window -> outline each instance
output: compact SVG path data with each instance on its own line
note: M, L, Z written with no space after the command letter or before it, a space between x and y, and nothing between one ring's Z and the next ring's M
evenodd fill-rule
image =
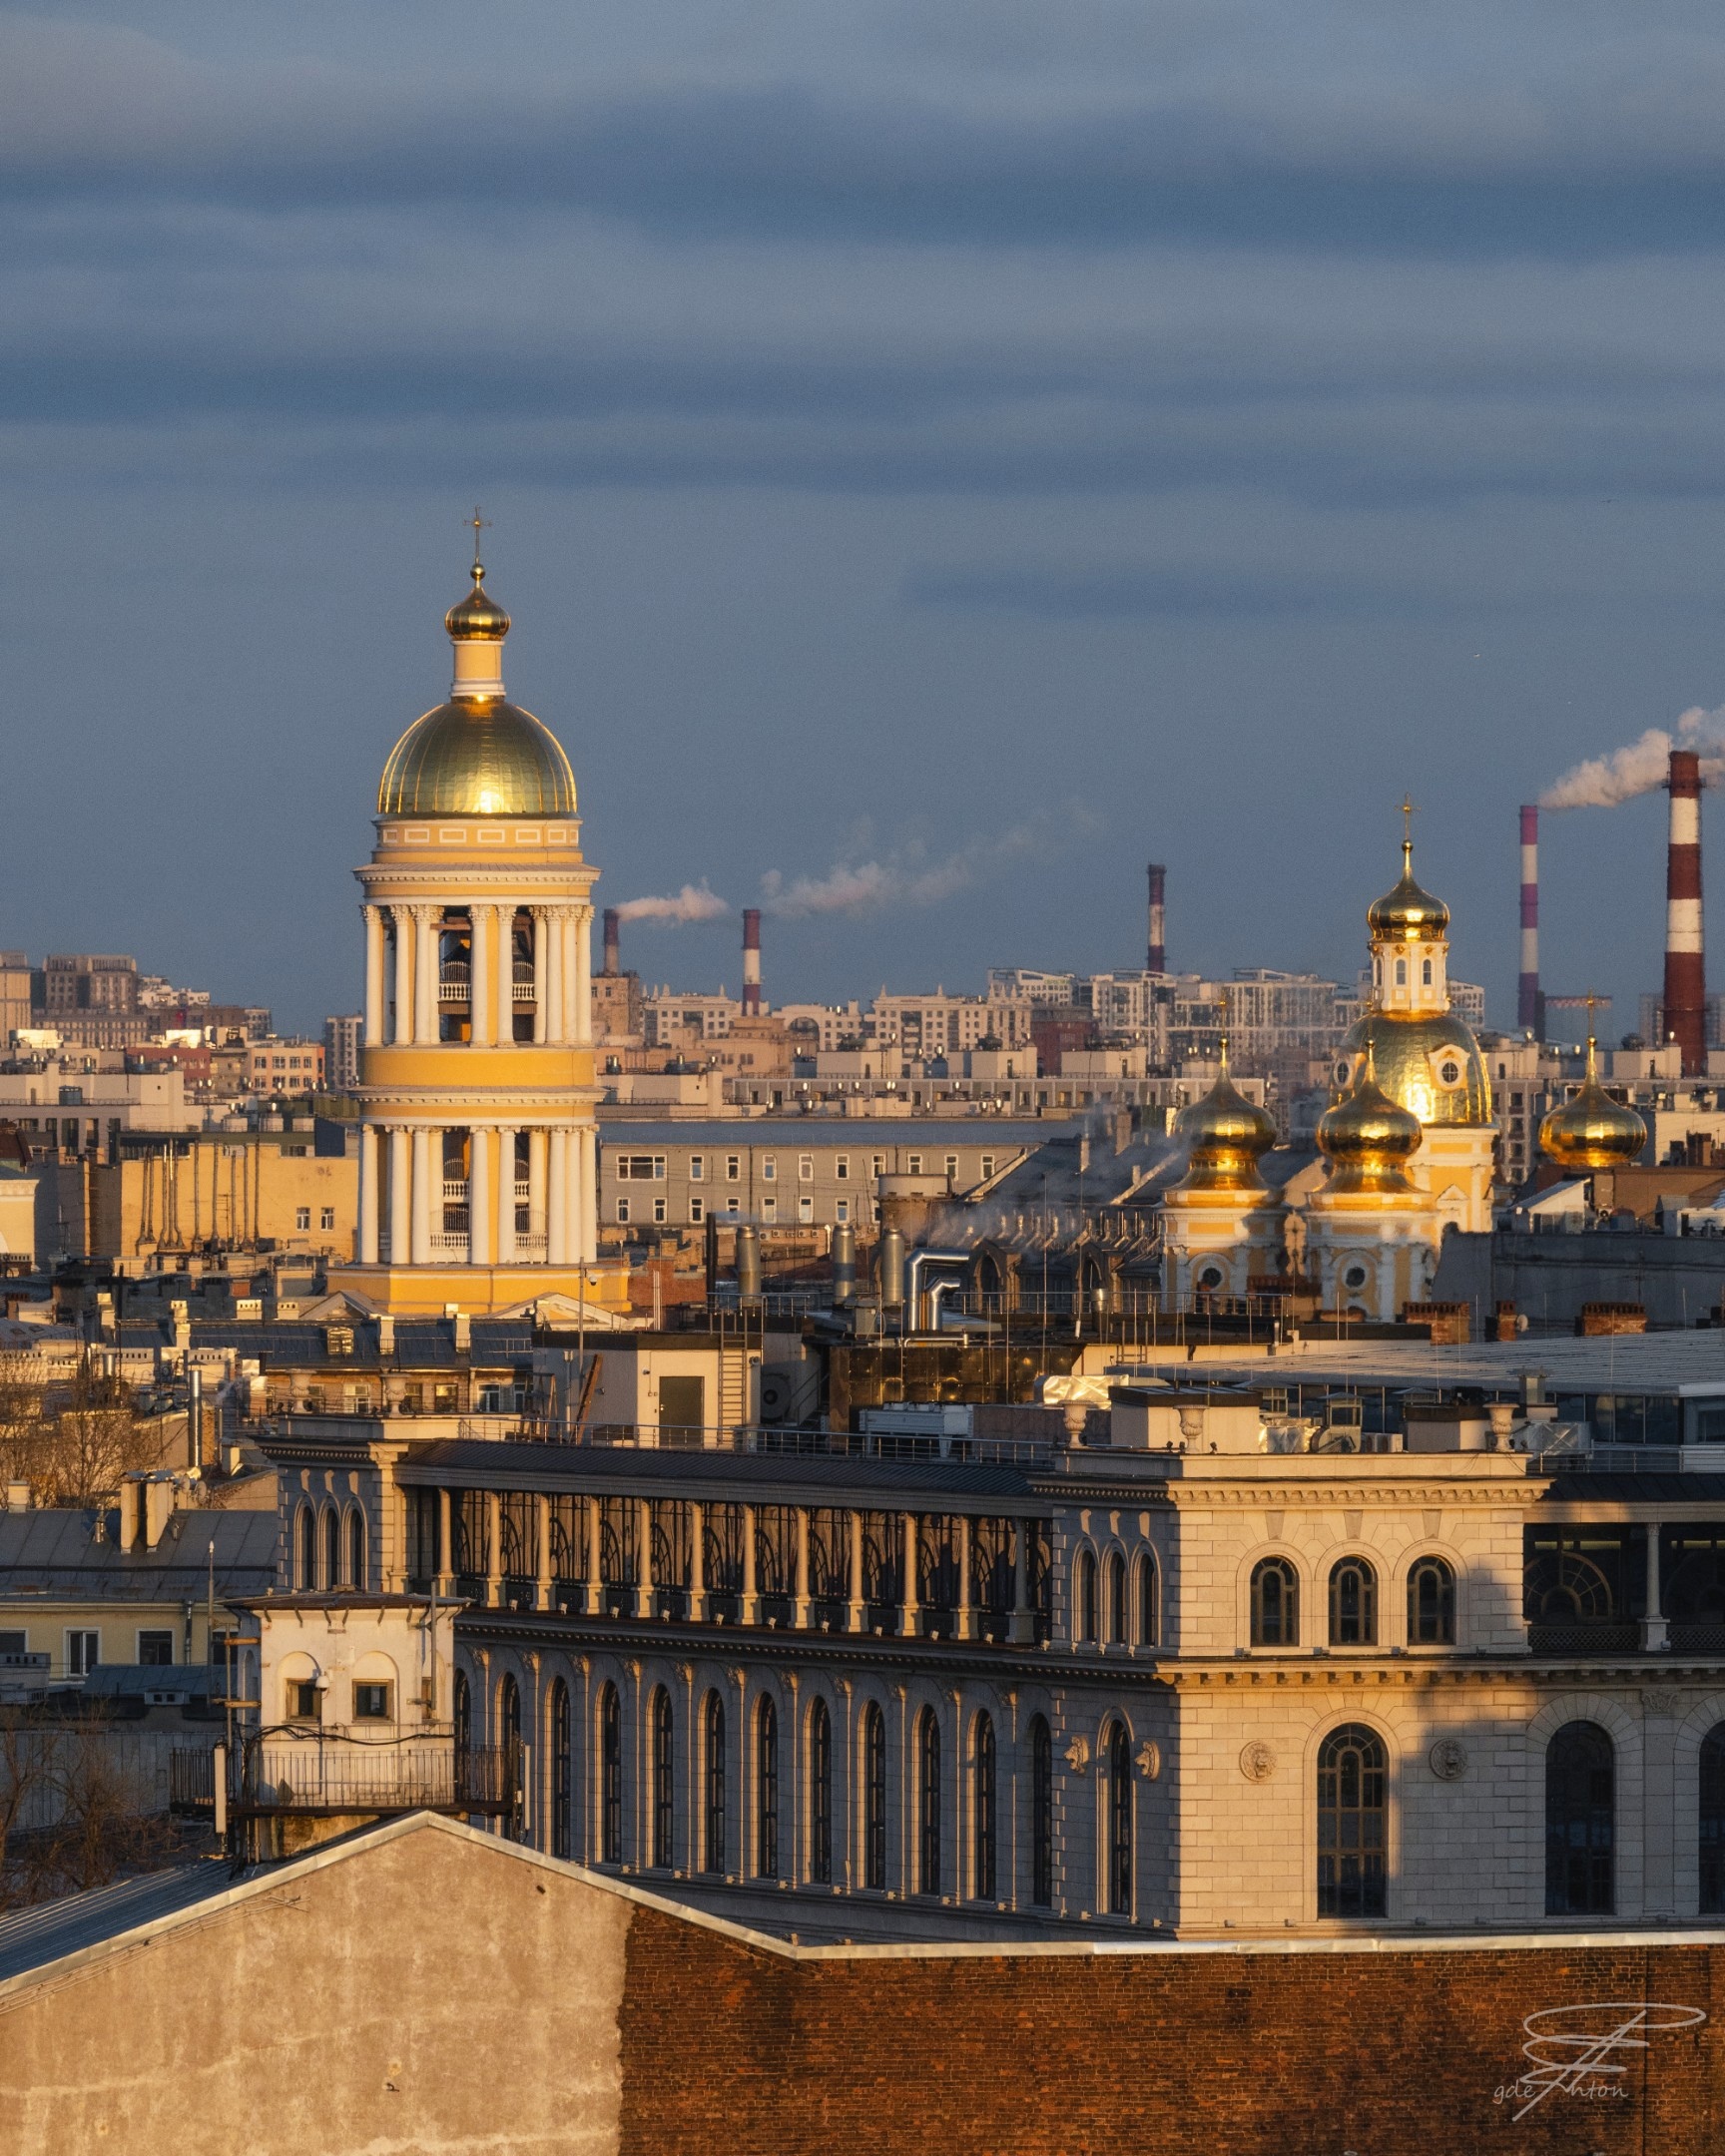
M353 1710L355 1720L387 1721L391 1719L390 1706L390 1687L387 1683L367 1682L356 1682L353 1688Z
M1545 1907L1548 1914L1611 1914L1614 1909L1614 1753L1608 1734L1595 1723L1579 1720L1560 1727L1548 1745L1545 1764L1546 1880Z
M849 1157L844 1155L834 1157L834 1175L836 1181L846 1181L850 1180Z
M927 1896L941 1893L941 1771L939 1726L932 1708L922 1708L915 1727L918 1776L918 1859L917 1891Z
M1699 1831L1700 1910L1703 1914L1725 1912L1725 1724L1717 1725L1708 1733L1699 1750Z
M1153 1552L1146 1551L1139 1559L1137 1581L1138 1644L1148 1647L1159 1644L1159 1603L1157 1563Z
M621 1701L616 1686L608 1682L602 1689L600 1704L601 1788L600 1793L600 1855L602 1863L619 1864L622 1858L622 1775L623 1757Z
M325 1588L334 1589L340 1584L340 1516L333 1507L325 1507L321 1515L322 1533L322 1556L320 1583Z
M25 1655L28 1651L28 1636L25 1630L0 1630L0 1659Z
M567 1861L573 1856L571 1823L572 1775L572 1719L569 1687L562 1678L556 1678L551 1686L549 1726L550 1772L550 1852L556 1858Z
M886 1884L886 1775L884 1718L878 1706L870 1704L865 1710L863 1721L863 1885L868 1889L883 1890Z
M698 1196L692 1196L690 1200L690 1222L697 1225L703 1224L705 1219L704 1200Z
M758 1877L776 1880L779 1876L779 1813L777 1716L775 1704L771 1698L763 1697L757 1711L757 1831L756 1872Z
M804 1154L799 1157L799 1181L810 1182L814 1180L814 1159L812 1155Z
M705 1715L705 1806L703 1868L708 1874L723 1875L726 1863L726 1783L725 1716L723 1700L716 1690L707 1695Z
M840 1199L836 1201L835 1215L837 1224L848 1224L851 1218L850 1203L849 1199Z
M292 1680L287 1684L287 1707L289 1720L313 1723L321 1721L321 1689L314 1680Z
M991 1717L985 1712L978 1715L975 1724L973 1775L973 1845L972 1889L975 1898L990 1901L997 1899L996 1767L995 1737Z
M980 1160L980 1177L985 1182L993 1177L995 1169L995 1160L994 1156L983 1154Z
M813 1222L814 1216L814 1199L810 1196L800 1196L798 1204L798 1218L800 1223L809 1224Z
M459 1669L454 1672L453 1691L453 1746L458 1787L464 1782L471 1751L471 1694L466 1674Z
M958 1174L958 1155L950 1153L944 1156L944 1174L949 1181L955 1181Z
M365 1516L360 1510L354 1509L348 1513L348 1545L347 1578L350 1587L363 1590L366 1580L366 1560L367 1542Z
M295 1212L295 1229L301 1231L308 1231L310 1227L310 1209L306 1207L298 1207Z
M1127 1613L1126 1570L1124 1557L1117 1550L1108 1556L1106 1572L1106 1606L1108 1627L1107 1638L1112 1643L1124 1643L1128 1638Z
M1254 1569L1251 1582L1251 1643L1256 1646L1291 1646L1299 1643L1299 1578L1291 1561L1275 1558L1261 1561Z
M1433 968L1433 961L1429 958L1422 960L1422 984L1428 986L1432 986L1434 977Z
M666 1155L622 1156L618 1158L616 1172L618 1181L664 1181L666 1177Z
M777 1181L777 1165L775 1156L764 1156L762 1163L762 1179L766 1182Z
M1109 1913L1129 1915L1132 1907L1133 1866L1133 1805L1132 1768L1128 1735L1124 1724L1117 1721L1111 1726L1107 1747L1108 1872L1107 1883Z
M1376 1577L1373 1567L1362 1558L1346 1558L1331 1570L1329 1588L1329 1637L1331 1646L1375 1645L1377 1633Z
M141 1667L168 1667L174 1664L174 1636L171 1629L139 1630L137 1637L137 1661Z
M885 1155L876 1152L871 1159L871 1175L877 1179L885 1172Z
M90 1630L69 1630L66 1634L66 1668L68 1677L84 1677L94 1670L100 1659L100 1637L98 1632Z
M1396 985L1400 987L1408 985L1407 960L1399 958L1396 962L1395 972L1396 976Z
M664 1224L667 1219L667 1200L663 1197L655 1197L653 1201L653 1219L656 1224Z
M1442 1558L1430 1556L1419 1559L1410 1570L1408 1586L1408 1638L1410 1645L1453 1645L1455 1641L1455 1581L1452 1569Z
M811 1713L809 1730L810 1748L810 1878L815 1884L832 1884L832 1756L831 1721L826 1703L817 1697Z
M651 1710L653 1794L652 1864L657 1868L670 1870L674 1861L674 1732L672 1704L667 1690L662 1686L655 1691Z
M1095 1555L1087 1550L1080 1554L1075 1572L1074 1625L1078 1640L1085 1644L1094 1644L1097 1638L1098 1617L1097 1604L1097 1569Z
M1038 1714L1031 1721L1030 1832L1031 1864L1031 1899L1034 1906L1052 1906L1053 1803L1053 1758L1051 1734L1047 1720Z
M726 1181L737 1184L741 1179L741 1157L737 1155L731 1155L727 1157L726 1174Z
M331 1231L335 1229L336 1223L335 1209L331 1207L320 1208L320 1229L324 1231Z
M920 1175L922 1171L922 1156L918 1153L911 1153L907 1159L907 1172L912 1175Z
M524 1819L523 1754L520 1691L513 1674L505 1673L498 1687L495 1725L500 1737L504 1756L505 1796L512 1808L498 1831L511 1840L523 1839Z
M1381 1917L1386 1913L1387 1756L1383 1742L1371 1728L1346 1724L1325 1739L1318 1761L1318 1899L1320 1916Z
M763 1224L774 1224L777 1219L777 1201L775 1196L764 1196L760 1203L760 1216Z
M619 1197L616 1202L616 1217L619 1224L627 1225L630 1221L630 1200L625 1197Z
M690 1182L700 1182L704 1180L704 1155L690 1155L688 1167L688 1174Z

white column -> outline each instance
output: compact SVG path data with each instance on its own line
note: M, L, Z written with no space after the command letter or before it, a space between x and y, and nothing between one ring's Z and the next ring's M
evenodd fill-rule
M412 1042L414 1030L414 955L416 931L413 908L397 904L391 909L394 934L393 994L394 1004L393 1042L398 1046Z
M566 1037L564 1005L564 960L565 930L564 909L558 905L547 909L547 1008L546 1039L553 1044L562 1044Z
M598 1198L597 1127L588 1123L578 1131L581 1159L581 1202L579 1259L584 1265L597 1262L597 1218Z
M491 1263L492 1200L490 1166L492 1134L488 1129L473 1127L469 1134L468 1210L469 1216L469 1264L485 1267Z
M368 1123L360 1126L359 1147L358 1263L368 1266L378 1264L378 1152L376 1128Z
M438 1039L439 992L437 939L433 924L437 909L430 905L416 905L413 909L414 928L415 1020L413 1038L415 1045L433 1045Z
M497 1021L495 1038L501 1043L510 1043L514 1040L513 1019L513 976L514 948L513 927L516 908L512 900L502 904L497 910Z
M545 1130L536 1128L529 1131L529 1208L530 1232L544 1238L548 1231L547 1206L547 1169L548 1137Z
M497 1264L502 1265L513 1263L516 1257L515 1230L516 1199L515 1182L516 1131L506 1127L497 1134L498 1149L495 1254Z
M493 1036L494 997L492 992L491 955L495 926L496 908L488 904L473 904L470 908L470 1039L475 1046L489 1043Z
M548 1211L547 1220L547 1260L551 1265L562 1265L568 1262L567 1238L567 1131L554 1127L549 1135Z
M419 1127L411 1133L412 1159L411 1194L411 1264L424 1265L431 1261L430 1241L432 1214L433 1136L439 1140L435 1171L437 1182L437 1220L441 1222L441 1159L440 1134Z
M545 908L537 906L532 909L534 962L534 1015L533 1038L535 1044L543 1044L547 1039L547 956L548 934Z
M590 937L593 908L589 905L582 905L572 911L574 1021L570 1037L577 1046L585 1046L591 1043L591 960Z
M389 1130L389 1187L391 1264L398 1267L409 1262L411 1231L411 1157L409 1133L403 1128L396 1127Z
M384 940L382 907L367 902L362 908L365 925L365 994L363 1040L366 1047L381 1045L384 1035Z

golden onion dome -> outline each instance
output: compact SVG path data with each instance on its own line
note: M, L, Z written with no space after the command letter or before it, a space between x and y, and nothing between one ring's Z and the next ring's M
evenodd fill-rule
M1347 1034L1335 1065L1335 1081L1346 1086L1362 1071L1368 1051L1373 1058L1377 1080L1387 1095L1424 1125L1434 1127L1488 1125L1492 1120L1491 1087L1484 1060L1470 1028L1452 1012L1431 1012L1406 1016L1374 1009L1355 1022Z
M532 713L501 698L462 697L427 712L402 735L388 759L378 790L379 815L574 815L577 805L576 783L567 757L554 735Z
M1404 837L1403 846L1403 874L1394 889L1373 903L1368 912L1369 931L1374 942L1437 940L1445 934L1449 920L1448 906L1425 890L1414 878L1412 867L1412 839Z
M1638 1160L1648 1136L1645 1120L1631 1107L1614 1101L1597 1082L1595 1039L1589 1035L1584 1083L1572 1100L1546 1114L1539 1128L1539 1144L1543 1153L1560 1168L1572 1172L1624 1167Z
M1317 1135L1319 1147L1333 1165L1332 1187L1359 1191L1407 1191L1413 1188L1405 1167L1424 1141L1420 1120L1388 1095L1377 1082L1372 1049L1368 1043L1366 1059L1349 1092L1320 1119Z
M1275 1144L1277 1130L1269 1113L1240 1094L1230 1076L1225 1042L1218 1077L1205 1096L1180 1111L1174 1134L1187 1142L1190 1161L1182 1189L1264 1189L1256 1162Z
M445 628L451 639L457 642L479 640L500 641L507 636L511 625L508 613L497 600L485 591L483 581L485 572L482 564L476 560L471 570L473 590L445 614Z

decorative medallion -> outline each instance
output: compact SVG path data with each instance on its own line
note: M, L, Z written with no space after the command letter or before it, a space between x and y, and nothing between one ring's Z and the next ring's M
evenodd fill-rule
M1260 1740L1246 1744L1240 1753L1239 1762L1242 1774L1250 1782L1261 1784L1272 1778L1276 1770L1277 1760L1273 1748Z
M1429 1763L1435 1778L1444 1782L1458 1782L1465 1776L1468 1766L1468 1757L1465 1747L1455 1738L1438 1739L1432 1747L1429 1756Z

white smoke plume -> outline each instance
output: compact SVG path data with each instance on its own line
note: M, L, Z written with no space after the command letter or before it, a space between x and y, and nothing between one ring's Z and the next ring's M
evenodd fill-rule
M686 883L678 893L668 896L648 896L626 901L616 909L620 922L651 921L674 925L702 922L725 916L732 908L720 897L704 881L699 887Z
M893 907L923 907L935 904L988 877L1013 859L1031 855L1053 856L1078 831L1095 828L1096 819L1078 805L1071 805L1061 818L1020 825L974 840L944 856L932 857L921 842L909 842L885 852L860 857L869 845L869 826L862 823L853 833L850 848L825 875L788 878L776 868L762 877L762 908L780 918L878 912Z
M1649 727L1637 741L1606 756L1585 760L1560 777L1541 797L1539 807L1555 810L1593 807L1612 807L1653 791L1665 782L1672 749L1725 752L1725 707L1710 711L1694 706L1680 715L1674 733ZM1725 774L1725 755L1702 756L1702 778L1714 784Z

